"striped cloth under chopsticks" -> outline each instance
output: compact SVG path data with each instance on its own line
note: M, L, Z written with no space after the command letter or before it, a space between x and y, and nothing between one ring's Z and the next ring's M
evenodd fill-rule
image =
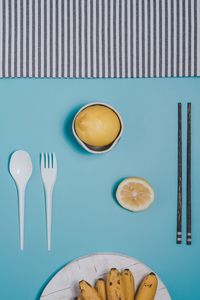
M0 0L0 77L73 77L80 78L113 77L121 78L126 77L161 77L194 76L200 75L200 0Z

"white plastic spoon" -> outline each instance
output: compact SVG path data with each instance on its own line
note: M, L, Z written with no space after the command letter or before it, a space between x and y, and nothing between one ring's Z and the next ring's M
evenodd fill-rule
M10 172L12 176L15 181L18 191L19 205L19 213L20 233L20 249L23 250L24 246L24 214L25 198L25 194L26 186L31 176L32 172L32 163L30 155L26 152L21 150L14 152L11 157L10 164Z

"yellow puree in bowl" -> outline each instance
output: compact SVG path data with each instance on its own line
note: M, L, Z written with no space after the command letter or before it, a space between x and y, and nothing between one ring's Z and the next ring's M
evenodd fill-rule
M121 124L119 119L117 115L111 108L101 105L93 105L87 107L81 111L78 115L75 120L75 129L76 133L81 140L85 143L91 146L102 147L111 144L118 136L121 129Z

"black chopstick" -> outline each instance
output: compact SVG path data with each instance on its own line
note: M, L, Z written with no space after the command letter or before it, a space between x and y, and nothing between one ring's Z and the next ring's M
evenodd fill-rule
M187 199L187 232L186 241L188 245L190 245L192 241L191 232L191 103L188 103L187 106L187 197L186 195Z
M177 233L176 240L177 244L181 244L182 242L182 107L181 103L178 103L178 184L177 203Z

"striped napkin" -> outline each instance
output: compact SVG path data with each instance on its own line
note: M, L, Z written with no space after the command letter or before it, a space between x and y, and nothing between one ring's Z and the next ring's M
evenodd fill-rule
M200 76L200 0L0 0L0 77L52 77L91 78L114 77L118 78L133 77L161 77Z

